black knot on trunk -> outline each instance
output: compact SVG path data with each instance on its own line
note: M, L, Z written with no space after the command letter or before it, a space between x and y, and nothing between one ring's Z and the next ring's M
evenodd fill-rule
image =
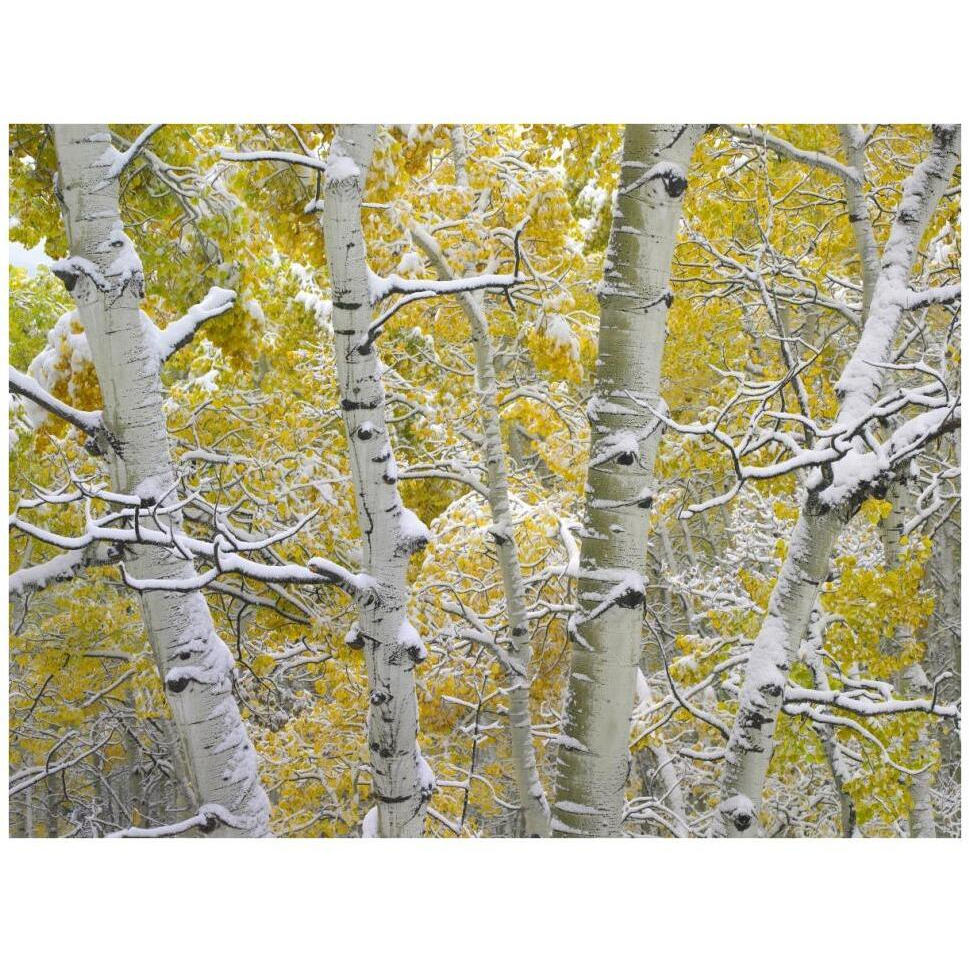
M771 721L771 717L767 717L755 710L748 713L745 718L745 726L754 730L760 730Z
M619 454L616 459L617 463L623 466L631 466L635 461L636 456L634 452L625 451Z
M667 171L662 176L662 180L667 194L672 198L677 198L683 195L688 185L687 179L679 173Z
M69 270L55 269L53 273L64 285L69 294L73 292L78 278L78 274Z
M177 677L167 681L167 689L173 694L178 694L184 691L191 680L187 677Z
M428 538L424 535L407 535L402 537L399 543L396 547L396 552L398 556L405 556L409 557L418 553L425 549L429 543Z
M622 608L632 609L641 606L645 600L645 596L642 589L633 587L625 589L615 600L616 605Z
M734 826L738 831L743 832L749 828L753 819L751 815L745 811L735 812L732 818L732 822Z
M379 690L373 690L370 695L370 703L375 706L379 706L387 702L391 698L390 695Z

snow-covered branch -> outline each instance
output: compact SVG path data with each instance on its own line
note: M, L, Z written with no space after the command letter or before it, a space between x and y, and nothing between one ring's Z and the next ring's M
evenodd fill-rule
M113 545L71 550L42 563L22 568L10 574L8 582L9 596L18 597L38 592L54 582L68 581L85 568L113 564L121 558L118 551Z
M102 520L90 520L84 533L74 536L56 533L22 520L15 514L9 518L10 527L52 546L78 552L98 543L108 543L118 546L150 546L168 548L183 558L200 557L213 562L215 567L203 574L183 579L137 579L124 572L126 584L139 591L158 590L185 592L203 589L226 573L235 573L266 584L332 585L357 598L371 596L374 584L368 575L352 573L337 564L322 558L312 558L303 566L293 564L271 565L256 562L242 556L239 552L261 550L294 534L305 522L279 535L253 542L230 541L221 533L211 543L171 530L167 532L145 527L142 520L145 512L137 512L132 528L111 527ZM161 512L154 510L155 519L161 516ZM113 515L110 522L122 516Z
M124 170L145 148L148 142L165 124L152 124L147 127L130 145L124 152L119 152L113 148L109 148L104 160L108 162L105 173L106 179L116 178L121 175Z
M172 824L148 828L130 827L107 835L108 838L158 838L173 837L197 829L206 834L211 833L219 823L232 828L246 828L247 824L245 819L237 817L218 804L206 804L201 807L196 815Z
M846 503L857 504L860 498L872 492L878 484L888 482L898 468L904 466L930 441L961 426L961 407L957 398L952 403L926 411L901 424L883 445L871 439L872 448L864 452L851 450L833 465L831 483L817 491L816 498L821 505L831 508L840 506ZM823 482L819 473L815 478L808 478L808 488L818 488Z
M469 277L450 279L406 279L394 273L383 278L371 272L369 278L371 304L376 305L392 294L416 295L426 299L433 296L449 295L486 289L508 290L527 281L527 277L517 272L510 274L483 274Z
M327 169L327 162L315 156L279 151L262 151L236 152L221 150L221 157L227 161L252 163L259 162L277 162L297 165L310 168L325 173Z
M205 322L230 310L235 305L236 293L228 289L217 287L211 287L208 293L201 301L190 308L186 314L163 330L155 328L155 340L158 351L159 360L162 364L178 350L188 344Z
M942 718L955 719L960 718L960 708L954 705L939 705L934 697L930 698L875 700L846 691L809 689L795 686L789 684L784 691L785 712L804 714L810 713L801 706L813 704L833 707L866 717L874 717L914 712L928 713Z
M375 306L392 294L403 294L403 298L370 323L366 336L356 344L357 353L367 354L391 317L410 303L440 296L463 294L483 290L500 290L510 303L513 289L527 281L527 277L518 272L520 254L518 250L519 233L515 237L516 262L514 274L484 274L470 277L432 280L424 279L413 280L403 278L394 273L385 278L369 272L369 289L371 304Z
M919 291L909 290L904 297L904 307L910 310L924 308L931 305L949 304L961 300L961 283L956 283Z
M9 365L9 392L25 397L54 415L93 437L105 432L101 411L82 411L60 401L47 392L37 381Z
M791 143L760 128L749 125L733 125L727 124L723 126L737 138L759 146L767 147L785 158L825 170L848 182L857 183L862 182L862 174L852 166L846 165L836 159L821 152L801 149Z
M930 384L893 391L849 424L842 420L831 426L823 426L798 413L771 411L761 405L738 441L723 429L724 419L735 401L731 401L713 419L702 424L683 425L657 409L652 412L661 423L680 434L710 437L730 455L735 481L723 494L686 507L680 514L685 518L725 503L735 496L744 482L771 479L802 470L825 471L807 481L817 501L830 508L861 497L885 481L930 441L960 426L961 415L960 398L951 396L934 371L907 366L898 369L917 370L935 378ZM901 424L884 442L878 442L867 429L874 422L883 423L910 406L922 408L922 412ZM785 422L808 427L817 443L805 449L793 435L782 429ZM789 455L781 460L751 464L743 459L762 455L766 446L778 446ZM772 422L770 427L762 430L757 424L762 419Z

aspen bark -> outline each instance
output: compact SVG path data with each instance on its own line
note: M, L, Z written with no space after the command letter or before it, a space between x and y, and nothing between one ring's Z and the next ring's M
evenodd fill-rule
M654 464L661 427L653 412L663 406L660 395L660 373L668 309L673 299L669 289L673 250L680 219L689 163L703 127L690 125L630 125L626 127L621 174L601 289L599 342L594 394L589 406L591 440L578 589L578 614L570 624L572 647L571 670L558 752L558 773L552 824L555 836L619 836L624 802L624 789L629 773L629 732L642 638L642 611Z
M851 778L851 771L838 742L834 726L826 723L814 723L813 727L821 742L832 776L832 781L839 802L842 838L862 837L857 822L857 814L853 798L846 788ZM803 659L811 673L815 689L829 691L830 686L821 651L823 647L822 617L816 609L803 646Z
M892 508L882 524L882 531L885 567L892 571L901 565L902 536L905 523L909 513L911 501L906 481L902 480L893 484L887 497L891 500ZM936 834L931 782L933 771L926 770L908 778L910 804L909 821L909 835L914 838L935 838ZM896 678L896 684L903 696L924 695L929 685L921 663L915 662L904 668ZM920 759L931 752L930 729L926 724L920 730L911 750L912 759ZM904 623L894 629L895 648L900 653L913 644L914 631L910 625Z
M76 303L87 338L104 400L104 422L116 446L104 444L114 491L140 497L146 510L175 498L176 480L170 455L158 350L140 306L144 286L140 263L120 219L117 178L107 176L113 153L110 133L105 125L54 125L54 140L59 164L59 186L71 257L60 271ZM211 836L262 836L268 834L268 801L259 780L256 757L232 691L233 659L216 630L201 592L144 591L139 594L142 615L184 753L190 783L201 805L219 805L226 822L215 824ZM133 545L125 550L125 569L137 580L191 581L197 576L193 562L164 548ZM179 529L178 515L165 516L172 529Z
M879 276L880 255L868 212L866 195L863 188L865 171L864 136L859 125L838 125L839 135L850 165L858 172L859 182L847 178L843 179L846 192L848 213L861 263L863 291L862 318L866 317L869 311L875 285Z
M363 569L373 583L369 593L357 598L358 626L351 639L364 650L369 686L368 738L373 792L377 806L376 825L365 820L365 832L385 837L421 837L428 803L434 788L434 777L420 752L414 669L427 653L407 618L407 569L410 557L427 543L428 531L402 503L398 488L398 475L388 431L384 391L376 348L367 342L372 320L370 286L361 214L366 179L373 152L376 128L370 125L341 125L331 146L326 175L323 226L332 289L334 341L337 372L361 537Z
M676 837L689 837L689 830L684 822L687 814L685 801L681 784L682 780L675 767L675 756L663 741L661 733L657 732L651 737L649 745L638 752L637 761L645 795L656 797L657 801L668 809L670 816L669 826ZM637 703L648 704L652 702L652 692L645 676L637 676Z
M449 130L449 134L452 145L453 162L455 173L455 183L460 188L468 188L469 184L467 171L468 163L468 157L466 133L463 125L452 125Z
M845 521L840 514L820 511L810 505L802 510L790 540L788 552L769 600L765 619L752 647L740 695L738 711L728 744L723 784L724 797L719 808L729 835L748 836L758 833L756 821L767 771L772 754L774 733L788 675L796 655L796 649L805 637L820 585L827 577L831 553Z

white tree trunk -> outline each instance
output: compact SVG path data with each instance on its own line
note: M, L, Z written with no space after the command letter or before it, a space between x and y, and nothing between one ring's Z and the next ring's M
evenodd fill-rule
M803 504L781 571L768 603L767 614L751 650L734 725L728 742L716 833L734 837L760 834L757 817L761 806L765 780L773 749L774 732L788 673L805 634L818 590L826 576L834 543L853 511L849 500L834 508L821 506L812 492ZM936 127L930 153L906 181L859 342L837 385L841 402L835 425L852 427L864 419L881 392L894 341L902 319L910 277L924 230L951 178L959 155L958 128Z
M489 325L479 297L463 292L458 298L469 321L475 356L480 418L483 432L483 448L487 472L488 500L494 525L492 529L505 597L510 645L505 671L508 678L509 727L516 780L523 811L526 837L546 837L549 833L550 811L538 770L532 734L530 706L530 630L514 525L509 502L508 471L502 436L493 351ZM424 250L441 279L453 279L454 275L435 240L419 227L411 230L413 240Z
M859 125L838 125L839 134L850 165L857 171L860 180L844 179L849 217L861 263L863 289L862 318L866 317L869 311L875 285L879 275L880 255L868 212L866 195L863 188L865 167L864 136Z
M672 256L681 214L688 166L703 127L691 125L628 125L625 134L621 176L602 283L598 357L594 395L589 406L591 437L578 593L580 611L569 627L573 642L571 671L559 745L553 831L556 836L619 836L624 802L624 788L629 772L629 729L641 648L642 610L654 463L660 436L659 423L651 411L661 408L660 371L668 310L672 297L669 290Z
M846 838L861 837L854 800L846 787L851 779L851 770L838 742L835 727L826 723L814 723L813 727L821 742L832 776L833 785L839 801L842 836ZM810 670L815 689L828 692L830 685L821 651L823 647L823 626L820 612L815 610L803 648L803 661Z
M910 512L911 498L905 480L894 483L887 497L892 501L892 509L882 524L882 531L885 567L892 570L901 565L901 540L905 523ZM933 771L927 770L908 778L910 803L909 833L912 838L935 838L936 833L931 784ZM897 687L903 696L924 695L929 688L926 675L920 663L916 662L905 668L897 678ZM924 725L911 748L911 758L920 760L931 752L930 728ZM911 646L914 639L914 631L911 626L904 624L894 629L895 648L899 653Z
M174 495L176 486L164 413L159 353L148 322L139 309L144 286L140 263L120 219L117 178L107 176L112 157L109 129L102 125L54 125L54 138L59 164L59 182L71 258L60 271L74 298L85 330L104 399L104 421L118 448L105 445L114 491L140 497L146 509ZM189 781L201 805L215 805L222 820L210 834L217 836L260 836L268 834L268 802L259 779L256 758L232 692L233 659L217 632L201 592L150 591L139 594L145 624L191 775ZM133 547L125 551L125 568L133 578L143 580L187 581L196 578L194 563L161 547ZM168 523L178 529L177 516L171 515Z
M468 157L466 133L463 125L452 125L449 130L450 139L452 144L453 162L455 173L455 183L460 188L468 188L469 184L467 168Z
M689 837L689 830L686 823L686 804L682 788L682 780L675 767L675 755L664 742L658 730L652 736L648 747L639 752L639 763L645 794L655 796L660 805L666 808L669 815L667 822L669 828L676 837ZM652 692L645 676L640 672L637 677L636 703L649 705L652 701ZM645 769L644 758L652 759L656 765L651 769Z
M369 685L368 737L374 798L377 804L377 826L365 824L366 831L384 837L421 837L428 802L434 787L434 777L421 754L417 738L418 714L414 668L425 656L425 649L407 618L407 569L410 556L427 542L427 530L403 504L398 491L398 477L386 421L385 399L376 349L367 342L372 319L366 247L361 224L361 206L376 133L375 126L341 125L331 147L327 169L323 224L332 291L335 356L363 549L363 568L373 581L372 594L358 599L358 629L352 639L364 649Z

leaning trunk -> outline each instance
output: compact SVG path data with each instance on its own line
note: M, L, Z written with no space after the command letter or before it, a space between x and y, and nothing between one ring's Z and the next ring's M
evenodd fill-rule
M141 498L138 516L174 500L177 485L170 454L158 352L140 307L144 284L140 263L120 219L117 178L107 174L112 154L110 133L104 125L54 125L54 137L59 166L59 184L71 256L61 272L74 299L89 345L104 400L104 422L113 441L104 445L114 491ZM213 806L213 836L260 836L268 834L268 802L258 776L256 757L232 691L233 659L217 632L201 592L143 591L139 595L144 622L184 752L190 784L201 806ZM198 577L192 561L167 549L134 544L124 551L124 567L133 579L189 584ZM179 516L156 513L176 530Z
M734 725L728 742L716 834L736 837L759 835L758 817L768 768L773 751L773 739L788 673L804 637L820 584L825 580L835 542L862 496L848 489L834 501L823 499L825 486L838 481L843 461L835 462L805 499L779 576L768 603L767 613L751 651ZM893 347L906 305L906 294L921 238L930 218L950 180L958 159L959 137L957 128L935 127L932 147L927 157L906 180L859 342L837 385L841 403L834 426L854 427L863 425L882 390Z

